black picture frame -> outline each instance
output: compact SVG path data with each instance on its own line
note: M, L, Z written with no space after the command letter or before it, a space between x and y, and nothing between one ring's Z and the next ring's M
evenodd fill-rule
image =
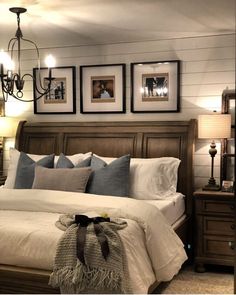
M235 104L236 96L235 89L226 89L228 90L224 90L222 94L222 113L225 114L231 114L231 128L235 128Z
M61 67L56 67L52 68L52 76L54 79L52 82L52 91L49 95L45 95L37 100L39 96L34 86L34 114L76 114L76 70L75 66L63 66ZM33 68L34 84L39 85L39 80L41 77L41 84L47 83L46 77L48 76L48 68ZM40 75L38 74L40 70Z
M236 98L235 89L227 89L223 91L222 96L222 107L221 112L224 114L231 114L231 138L229 139L223 139L222 141L221 168L221 183L224 181L232 181L234 182L234 186L232 187L235 187L235 101Z
M165 113L180 112L180 60L169 60L167 61L162 61L140 62L131 63L131 112L136 113Z
M122 113L126 113L126 65L123 63L120 64L110 64L88 65L84 65L80 66L80 112L83 114L89 114Z

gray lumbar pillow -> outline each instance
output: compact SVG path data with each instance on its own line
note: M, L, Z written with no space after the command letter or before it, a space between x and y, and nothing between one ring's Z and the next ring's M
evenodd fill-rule
M35 189L56 190L60 191L83 192L85 192L86 186L90 175L92 170L89 167L85 168L76 168L74 169L66 168L50 169L39 166L35 166L35 176L32 188Z
M86 191L88 193L101 195L122 196L128 196L129 190L129 183L130 161L130 155L125 155L113 161L108 165L102 160L92 155L91 166L93 170L90 176L87 186Z
M22 152L21 151L17 167L15 184L14 188L19 189L31 189L34 179L34 173L36 164L45 167L49 168L53 168L54 164L54 154L45 157L36 162L29 157L26 153Z
M71 160L66 157L62 152L59 156L56 166L56 168L79 168L86 167L90 166L91 158L92 157L89 157L84 160L80 162L76 165L74 167L74 165L71 161Z

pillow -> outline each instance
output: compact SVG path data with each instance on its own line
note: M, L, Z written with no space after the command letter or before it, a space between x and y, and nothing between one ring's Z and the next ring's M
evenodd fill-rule
M16 176L17 167L19 158L20 156L20 152L17 150L13 148L10 148L9 152L10 154L10 160L8 170L7 177L6 181L4 185L4 188L14 188ZM72 155L66 157L74 164L72 165L77 165L78 163L91 156L91 154L93 153L89 152L85 154L83 154L81 153ZM47 155L39 155L31 154L27 154L31 159L37 162L39 160L46 156ZM56 166L57 161L59 158L59 156L55 156L54 161L54 166Z
M35 189L43 189L64 191L79 192L85 192L86 187L88 179L91 173L91 168L86 168L72 169L66 168L50 169L39 166L36 165L35 170L35 176L32 188Z
M130 180L130 196L131 196L137 199L145 199L149 200L156 199L164 199L171 196L176 192L178 173L178 168L180 163L180 159L169 157L164 157L160 158L138 159L131 159Z
M74 165L74 164L70 159L70 157L66 156L62 153L61 153L59 157L55 167L58 168L74 168L86 167L90 166L91 160L91 158L90 153L85 154L84 156L89 156L83 160L82 161L82 156L79 162Z
M181 161L179 159L172 157L163 157L159 158L131 158L130 165L130 188L129 195L134 198L139 199L145 199L149 200L156 199L163 199L169 197L175 193L177 188L178 168ZM108 163L112 162L115 158L104 157L96 156L101 159Z
M60 167L65 160L67 162L66 160L70 161L71 164L69 165L73 164L75 166L79 163L88 158L91 157L92 153L90 152L86 153L80 153L72 155L64 155L62 152L59 156L55 156L54 167L55 167L60 168L70 168L68 167ZM60 159L59 166L59 167L56 166L58 166L58 162ZM73 168L72 166L71 168Z
M29 157L28 155L21 151L20 156L18 162L16 174L15 184L14 188L19 189L31 189L34 179L34 172L36 164L42 166L49 168L53 168L54 166L54 154L45 157L36 162Z
M20 156L20 152L17 150L13 148L10 148L9 152L10 156L10 160L8 168L7 177L6 181L4 185L4 188L14 188L16 178L16 174L18 162ZM37 161L46 156L44 155L39 155L27 154L29 157L35 161Z
M113 161L108 165L103 161L94 156L92 156L91 164L91 168L94 169L89 178L86 190L87 193L102 195L121 196L128 196L129 190L129 177L130 159L130 155L125 155Z

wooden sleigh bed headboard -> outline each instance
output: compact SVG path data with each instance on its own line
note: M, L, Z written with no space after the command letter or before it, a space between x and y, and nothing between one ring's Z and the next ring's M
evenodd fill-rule
M53 153L58 154L62 153L69 155L79 153L84 153L90 151L101 156L114 157L118 157L129 153L132 157L143 158L151 158L167 156L179 158L181 161L178 178L178 191L187 196L186 206L187 214L191 215L192 209L192 195L193 183L192 166L193 146L195 134L196 120L193 119L189 121L137 122L85 122L81 123L73 122L67 122L57 123L53 122L47 123L32 123L24 121L20 122L18 128L16 138L16 147L18 150L33 154L49 154Z

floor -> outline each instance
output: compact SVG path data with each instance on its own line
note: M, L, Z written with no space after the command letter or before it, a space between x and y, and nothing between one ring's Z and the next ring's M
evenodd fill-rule
M234 294L234 272L233 267L227 267L207 266L207 271L204 273L195 273L193 264L190 266L185 266L180 272L171 282L167 283L163 283L155 289L154 294Z

